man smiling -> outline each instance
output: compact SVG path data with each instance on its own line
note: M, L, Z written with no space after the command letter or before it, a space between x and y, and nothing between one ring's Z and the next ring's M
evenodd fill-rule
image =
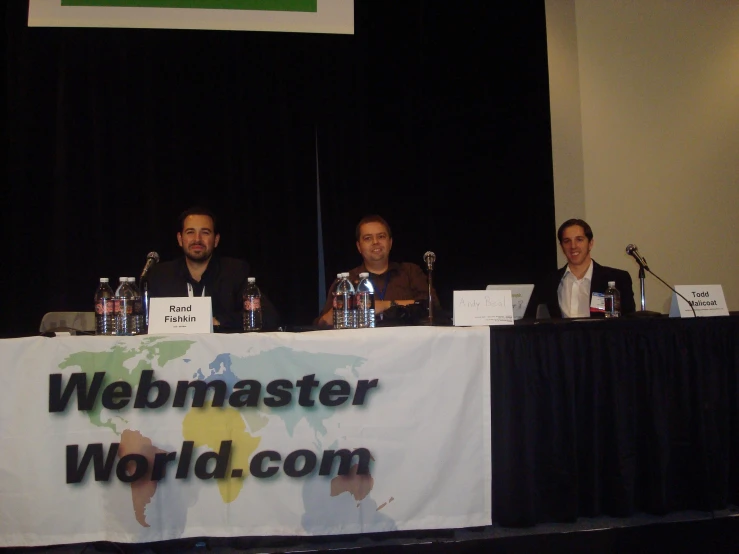
M594 245L592 228L583 219L571 219L561 224L557 234L560 246L569 263L535 286L532 298L527 309L526 317L534 317L538 304L546 304L551 316L557 318L561 317L570 318L587 317L604 314L604 305L592 296L603 295L610 281L614 281L621 295L621 314L627 314L635 312L635 304L631 278L628 272L600 265L591 258L591 251Z
M242 328L242 296L249 274L249 264L243 260L214 255L220 241L220 235L217 231L215 215L208 209L201 207L193 207L182 213L179 218L179 230L176 237L185 257L154 266L148 276L149 297L211 296L214 324L222 329L237 330ZM278 324L278 314L262 291L263 328L274 329Z
M349 278L356 287L361 272L369 272L375 291L375 313L380 313L393 305L406 305L428 298L428 284L426 275L417 264L390 262L390 254L393 243L392 232L388 223L380 215L370 215L361 219L356 228L356 247L363 259L363 263L350 271ZM332 298L328 295L326 303L317 321L318 326L331 326L333 322ZM432 290L435 306L439 306L436 292Z

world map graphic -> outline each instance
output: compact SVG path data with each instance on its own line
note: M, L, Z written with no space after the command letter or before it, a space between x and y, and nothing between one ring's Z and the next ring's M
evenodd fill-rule
M86 374L89 382L96 372L106 372L102 387L121 381L136 387L144 370L154 369L161 380L171 367L190 367L191 379L208 383L217 380L225 382L230 396L236 383L245 379L268 382L278 374L280 378L295 381L310 373L322 383L341 378L337 370L348 367L354 376L365 360L359 356L304 352L281 346L268 350L237 355L217 353L206 362L198 363L187 357L195 341L152 336L133 343L120 342L102 352L81 351L70 354L58 365L61 370L72 369ZM253 478L248 471L250 460L268 433L277 426L291 437L298 425L305 421L313 432L316 449L337 447L335 438L327 445L327 421L340 415L340 410L317 403L312 407L290 406L284 409L268 408L261 403L256 407L234 408L228 405L214 407L206 403L202 408L184 407L180 423L182 440L194 442L195 449L217 451L222 441L231 441L231 451L225 478L215 480L223 504L236 506L241 502L259 502L258 498L243 497L245 484ZM195 505L200 493L196 483L183 483L179 486L168 486L165 493L160 493L160 482L151 479L151 469L155 455L171 452L180 446L172 444L158 444L149 436L155 434L144 421L156 426L156 418L139 419L138 428L129 421L125 412L115 413L105 411L98 397L92 409L86 412L92 426L110 430L112 442L119 441L118 457L133 453L143 455L149 462L149 470L145 476L130 483L131 502L127 510L110 497L104 508L122 519L133 514L141 540L158 536L165 528L169 536L179 536L187 526L189 508ZM308 534L324 534L327 523L334 527L359 523L388 531L397 530L396 522L380 511L395 499L391 497L379 504L370 496L376 482L371 474L358 475L356 463L346 475L320 476L312 475L302 480L302 530Z

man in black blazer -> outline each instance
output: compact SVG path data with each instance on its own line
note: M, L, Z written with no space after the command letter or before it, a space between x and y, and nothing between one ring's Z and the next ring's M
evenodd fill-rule
M158 264L151 269L147 279L150 298L197 296L211 297L214 329L232 331L241 329L243 325L242 295L250 274L249 265L246 261L234 258L216 256L215 251L221 239L216 226L216 216L207 208L195 206L180 214L177 236L178 243L183 252L184 256L178 259ZM268 330L276 329L279 324L279 314L262 291L263 329Z
M536 285L526 312L526 317L535 317L538 304L546 304L551 318L604 317L603 303L593 299L593 293L603 294L608 286L608 281L613 281L621 296L621 315L635 313L635 303L630 274L625 271L600 265L591 258L591 252L594 242L592 228L582 219L570 219L561 225L557 234L560 245L568 261L566 265L548 276Z

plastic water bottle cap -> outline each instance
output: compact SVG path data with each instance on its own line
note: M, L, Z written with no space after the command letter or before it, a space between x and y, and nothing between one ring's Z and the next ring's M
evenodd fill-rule
M615 288L615 281L609 281L608 284L609 287L611 287Z
M369 273L367 272L363 272L359 274L360 279L364 279L369 277Z
M101 277L100 279L100 283L107 283L109 282L109 278L105 277Z
M255 278L253 277L248 277L248 283L255 283Z

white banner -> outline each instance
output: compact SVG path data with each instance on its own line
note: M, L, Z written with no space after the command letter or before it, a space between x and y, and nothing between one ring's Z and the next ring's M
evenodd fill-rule
M144 542L202 536L321 535L490 525L492 504L489 328L423 328L346 330L293 334L196 335L123 337L82 337L9 339L0 341L0 357L4 362L0 402L0 546L24 546L101 541Z
M28 27L92 27L190 29L268 31L340 34L354 34L354 0L30 0Z

